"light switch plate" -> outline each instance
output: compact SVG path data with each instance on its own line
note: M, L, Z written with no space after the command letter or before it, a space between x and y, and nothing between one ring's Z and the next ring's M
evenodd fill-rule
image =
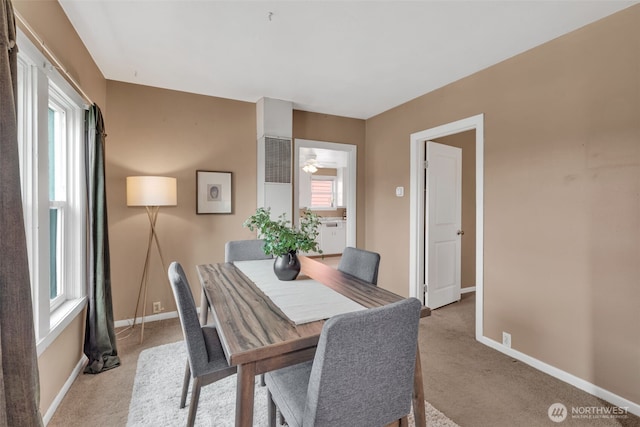
M404 195L404 187L400 186L398 187L396 187L395 192L396 196L399 197L403 197Z

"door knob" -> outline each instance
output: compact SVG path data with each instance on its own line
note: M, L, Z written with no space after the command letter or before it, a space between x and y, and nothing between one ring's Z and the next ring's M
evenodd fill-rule
M464 231L462 230L458 230L457 233L457 235L464 235Z

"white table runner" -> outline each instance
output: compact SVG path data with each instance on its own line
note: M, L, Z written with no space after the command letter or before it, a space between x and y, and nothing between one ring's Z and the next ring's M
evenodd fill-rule
M362 310L366 308L317 281L310 279L302 279L290 281L282 281L277 278L273 270L274 260L258 260L234 262L235 266L260 288L282 311L294 324L298 325L328 318L340 314Z

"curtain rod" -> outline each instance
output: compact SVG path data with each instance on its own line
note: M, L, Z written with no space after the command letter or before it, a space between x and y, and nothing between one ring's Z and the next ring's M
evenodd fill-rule
M94 104L90 97L85 92L48 47L46 46L44 41L17 11L14 10L14 15L22 26L38 44L44 52L47 57L54 63L56 69L64 75L65 77L72 85L90 105Z

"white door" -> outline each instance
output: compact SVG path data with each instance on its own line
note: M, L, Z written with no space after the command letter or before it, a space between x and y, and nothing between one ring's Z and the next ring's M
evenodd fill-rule
M425 274L426 282L425 305L432 309L460 300L461 253L461 238L463 233L461 229L462 149L428 141L426 145L426 154L427 166L426 170L425 225Z

